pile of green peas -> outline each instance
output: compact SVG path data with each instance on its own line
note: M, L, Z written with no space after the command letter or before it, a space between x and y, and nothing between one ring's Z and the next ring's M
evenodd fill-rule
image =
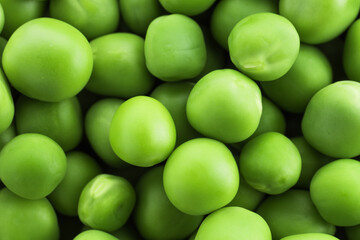
M67 0L0 0L0 240L294 240L360 240L360 18L360 0Z

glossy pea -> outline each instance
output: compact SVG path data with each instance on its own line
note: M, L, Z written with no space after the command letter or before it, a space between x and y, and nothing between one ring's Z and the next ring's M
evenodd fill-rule
M14 104L10 89L5 76L2 70L0 68L0 133L4 132L10 125L12 122L14 117L14 113L15 109L14 108Z
M83 133L83 118L79 102L76 97L69 98L59 102L44 102L22 96L21 96L16 104L16 117L15 115L16 128L19 134L28 133L37 133L45 135L51 138L55 141L66 151L73 149L80 143Z
M173 14L159 17L152 21L148 28L145 39L145 52L146 66L153 75L164 81L175 81L193 78L200 74L204 67L206 62L206 49L203 34L198 24L193 20L186 16L178 14Z
M173 13L177 13L186 15L190 16L197 15L203 12L209 8L216 1L214 0L158 0L161 4L168 12Z
M238 69L255 80L264 81L270 81L281 77L287 73L295 62L299 51L300 43L299 36L295 28L289 20L279 15L272 13L256 13L245 18L239 21L232 30L229 36L228 41L230 56L232 62Z
M280 240L315 240L313 239L320 240L339 240L339 239L331 235L320 233L307 233L303 234L299 234L285 237Z
M74 239L75 240L119 240L119 239L106 232L98 230L87 230L77 235Z
M360 62L360 56L359 58L360 50L360 46L359 42L360 38L360 21L358 20L352 24L347 33L344 46L343 53L343 68L345 72L349 79L354 80L360 82L360 71L358 67L358 63Z

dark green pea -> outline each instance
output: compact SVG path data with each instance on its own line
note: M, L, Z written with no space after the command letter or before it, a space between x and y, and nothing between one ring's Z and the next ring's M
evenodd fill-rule
M14 110L15 112L14 105L12 95L4 73L3 72L1 68L0 71L0 134L4 131L9 127L13 120L14 116Z
M16 136L16 131L14 125L12 124L4 131L0 133L0 150L10 141Z
M4 49L7 43L7 40L5 38L1 37L0 38L0 64L2 68L2 57Z
M356 240L360 239L360 225L357 225L357 226L345 228L346 234L346 235L348 238L348 240Z
M360 61L360 27L360 20L357 20L352 24L347 33L343 52L343 65L345 72L349 79L357 81L360 81L360 70L358 66Z

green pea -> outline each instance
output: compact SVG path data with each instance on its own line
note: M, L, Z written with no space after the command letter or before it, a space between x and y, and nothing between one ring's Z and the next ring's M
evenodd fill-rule
M0 0L0 3L3 9L5 19L6 19L1 35L8 39L12 35L15 30L25 23L33 19L42 17L45 13L46 7L46 1L35 1L13 0Z
M269 227L262 217L255 213L240 207L227 207L216 211L212 214L208 215L202 223L194 240L217 240L221 239L232 240L271 240L271 233Z
M0 65L2 69L2 58L3 52L7 43L7 40L4 38L0 36Z
M225 0L219 2L216 6L212 14L210 23L212 32L215 39L223 48L228 49L228 38L232 29L236 24L238 22L244 18L253 14L263 12L270 12L277 13L278 4L277 0Z
M123 161L116 155L112 149L110 144L109 135L110 125L113 117L116 111L119 107L124 101L120 99L107 98L99 101L92 105L88 111L85 118L85 131L88 139L93 149L96 153L104 162L110 166L118 168L128 165Z
M346 235L348 238L348 240L356 240L360 239L360 225L357 225L357 226L345 228L346 234Z
M324 233L332 235L335 233L335 226L328 223L322 219L311 200L309 192L304 190L291 190L279 195L269 197L263 202L261 204L257 210L257 213L262 216L269 225L274 240L278 240L284 237L297 234L308 233Z
M75 240L119 240L119 239L115 237L108 233L102 231L96 230L87 230L77 235L74 239Z
M360 21L358 20L352 24L347 33L343 52L343 67L346 74L351 80L359 81L360 83L360 71L358 67L358 63L360 62L360 56L359 58L360 50L360 43L359 45L360 37Z
M120 0L120 11L123 19L125 23L131 30L137 34L144 36L151 21L160 16L163 12L160 4L158 0Z
M3 8L1 4L1 1L0 4L0 33L1 33L4 27L5 21L5 16Z
M261 86L268 97L272 100L280 107L289 112L296 113L303 113L312 96L318 91L332 82L332 71L331 66L325 55L319 50L313 46L303 44L300 48L299 54L294 64L286 74L277 80L268 82L261 82Z
M288 138L281 134L276 132L268 132L251 139L244 147L240 155L239 166L240 172L249 185L259 191L270 194L279 194L286 191L296 184L299 178L301 170L301 158L299 152L294 144Z
M203 218L202 216L193 216L185 214L174 207L167 197L163 185L163 167L158 167L150 170L143 175L137 183L137 204L135 208L134 218L136 226L141 234L146 239L183 239L191 234L200 224Z
M324 166L318 170L312 179L310 189L311 198L321 216L328 222L337 226L352 226L360 224L360 161L349 159L341 159L332 162Z
M319 233L307 233L303 234L299 234L285 237L280 240L315 240L339 240L339 239L333 236L327 234Z
M146 66L153 75L164 81L175 81L193 78L200 74L206 63L206 49L203 35L200 26L193 20L186 16L178 14L174 14L170 15L159 17L152 21L147 30L145 41L145 52Z
M67 170L64 178L54 191L49 195L49 199L57 211L65 215L72 216L76 216L77 214L78 203L81 192L87 183L93 178L97 175L101 173L101 169L93 158L86 154L77 151L67 153Z
M300 155L301 155L302 165L301 173L298 181L295 186L297 187L304 188L308 189L312 178L318 169L320 168L331 161L332 159L320 153L314 149L308 144L304 138L305 137L294 137L296 138L291 138L291 140L295 145L299 151Z
M255 131L259 124L262 110L261 97L261 92L255 82L237 71L230 69L214 70L205 76L195 85L190 94L187 103L186 110L188 119L193 128L205 136L217 139L227 143L233 143L242 141L251 136Z
M341 81L332 84L320 90L313 96L308 105L302 120L302 131L305 138L310 145L320 152L331 157L340 158L349 158L354 157L360 154L360 135L357 133L360 132L360 113L359 109L360 95L360 83L352 81Z
M82 115L79 102L76 97L69 98L59 102L44 102L22 96L21 96L16 104L16 114L15 119L17 130L19 134L26 133L39 133L47 136L51 138L55 141L66 151L73 149L80 143L83 133Z
M24 198L31 199L39 199L45 197L51 193L62 180L64 178L66 170L66 157L64 152L56 142L49 138L43 135L34 133L29 133L16 136L6 145L5 145L0 154L0 176L2 181L9 190Z
M299 34L302 42L313 44L323 43L331 40L340 35L356 18L359 12L360 4L360 0L346 0L342 1L334 0L280 0L279 5L279 12L293 23Z
M170 154L175 146L176 138L176 131L174 122L170 114L163 104L153 98L145 96L137 96L126 101L118 108L112 120L110 128L110 143L116 155L126 162L136 166L149 167L164 161Z
M4 70L12 86L25 95L29 97L44 101L55 102L74 96L81 91L86 84L91 74L93 62L91 49L89 44L85 37L76 29L70 25L58 20L49 18L39 18L28 22L18 28L11 37L6 45L3 55L3 64Z
M299 36L295 28L288 19L273 13L258 13L249 16L238 22L230 33L228 40L230 56L231 60L238 69L255 80L264 81L270 81L280 78L288 72L296 60L300 46Z
M86 87L88 90L101 95L112 96L126 98L132 97L138 95L143 95L148 93L154 85L154 80L148 71L145 64L144 49L144 39L132 33L114 33L97 38L90 43L94 56L94 68L90 80Z
M239 172L234 157L228 148L222 143L213 139L201 138L197 138L184 143L177 148L174 151L166 162L163 176L165 192L171 203L182 212L192 215L205 215L228 204L236 195L239 185Z
M13 124L11 124L6 130L0 133L0 150L10 141L16 136L16 133L15 128Z
M88 39L92 39L96 37L101 36L113 32L115 32L118 26L120 14L117 0L104 0L100 1L94 0L84 0L80 2L71 0L50 0L50 16L68 23L75 27L83 33Z
M176 144L177 146L189 140L201 136L191 126L188 121L186 114L186 105L190 92L195 84L187 82L179 82L177 83L165 83L158 86L151 94L151 96L161 102L167 108L171 115L174 121L176 129Z
M160 3L168 12L173 13L177 13L186 15L190 16L197 15L207 10L216 1L214 0L159 0Z
M80 219L84 224L93 228L110 232L118 229L124 225L128 219L135 205L135 191L129 182L125 178L107 174L100 174L90 181L83 189L80 196L78 208L78 214Z
M42 240L59 240L59 229L56 215L54 209L46 198L35 200L30 200L24 199L12 193L6 188L0 190L0 240L27 240L31 239Z
M141 239L139 235L136 230L132 228L129 224L126 224L118 230L114 232L111 233L111 235L112 235L120 240L137 240Z
M0 68L0 133L4 132L10 125L12 122L14 117L14 113L15 109L14 108L14 104L10 89L7 82L6 78L2 70Z

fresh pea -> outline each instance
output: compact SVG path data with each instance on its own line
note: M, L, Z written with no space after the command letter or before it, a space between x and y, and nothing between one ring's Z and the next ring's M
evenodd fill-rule
M77 235L74 239L75 240L119 240L119 239L115 237L108 233L98 230L87 230Z
M170 156L165 165L163 180L166 194L172 204L182 212L192 215L202 215L207 214L228 204L235 196L239 186L239 172L234 158L231 152L223 143L212 139L202 138L198 138L186 142L179 146Z
M0 150L10 141L16 136L16 132L15 128L13 124L11 124L6 130L0 133Z
M3 55L3 64L4 70L12 86L25 95L29 97L44 101L55 102L60 101L73 96L80 92L88 81L92 70L93 62L91 48L85 37L76 29L70 25L59 20L48 18L40 18L29 21L17 29L11 37L5 47ZM33 1L25 1L23 2L36 3Z
M10 125L12 123L14 116L14 110L15 112L13 98L5 76L2 70L0 68L0 133L4 132Z
M168 12L173 13L177 13L186 15L190 16L197 15L207 10L216 1L214 0L159 0L160 3Z
M3 52L7 43L7 40L4 38L0 36L0 65L2 69L2 58Z
M0 176L2 181L9 190L24 198L31 199L39 199L45 197L51 193L62 180L64 178L66 170L66 157L64 152L56 142L44 135L32 133L18 135L5 145L0 154Z
M358 64L360 61L360 43L359 45L360 39L360 20L357 20L352 24L347 33L344 46L343 55L343 67L349 79L354 80L360 82L360 70L358 66Z
M238 22L230 33L228 40L230 56L232 62L238 69L255 80L264 81L270 81L280 78L288 72L294 63L298 55L300 44L299 36L295 28L289 20L279 15L272 13L258 13L249 16Z
M4 27L5 21L5 16L3 8L0 2L0 33L1 33Z
M331 235L320 233L306 233L304 234L299 234L285 237L280 240L315 240L339 240L339 239Z

